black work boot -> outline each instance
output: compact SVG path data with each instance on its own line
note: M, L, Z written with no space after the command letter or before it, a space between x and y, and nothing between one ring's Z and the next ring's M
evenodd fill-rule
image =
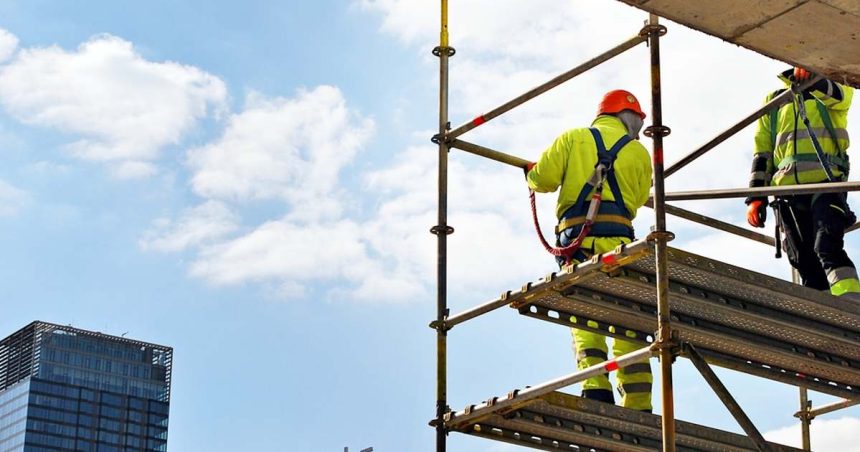
M586 389L582 391L582 397L588 399L594 400L606 403L615 404L614 395L611 390L601 389Z

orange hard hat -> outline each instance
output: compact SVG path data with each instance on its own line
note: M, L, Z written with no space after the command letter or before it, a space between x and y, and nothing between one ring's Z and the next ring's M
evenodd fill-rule
M598 111L598 115L603 114L611 114L618 113L624 110L630 110L638 114L644 120L646 116L635 96L631 93L625 90L612 90L605 94L599 105Z

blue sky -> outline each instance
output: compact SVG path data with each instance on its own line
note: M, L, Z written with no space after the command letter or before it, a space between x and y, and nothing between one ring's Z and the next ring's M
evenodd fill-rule
M437 122L438 61L429 54L438 41L438 2L375 0L296 2L62 2L6 0L0 6L0 225L2 309L0 335L38 319L174 346L175 364L169 445L172 451L282 450L335 451L373 446L377 451L432 450L435 394L435 334L426 326L435 316L435 239L427 231L435 222L435 149L429 141ZM616 2L554 1L476 0L451 4L451 41L458 51L452 61L451 121L457 125L637 33L646 15ZM533 234L521 173L454 151L451 155L451 223L450 306L456 313L553 270ZM764 95L779 86L774 74L786 65L670 24L664 48L664 114L673 131L665 146L670 163L759 105ZM519 387L542 382L574 370L568 330L520 318L505 308L450 331L449 401L455 409ZM533 159L564 129L589 123L602 92L622 86L647 99L647 52L643 46L463 138ZM720 372L755 421L774 438L796 442L796 389L726 372ZM751 128L668 181L669 190L745 186L753 132ZM673 245L785 278L788 263L772 260L772 251L671 218L669 226L680 237ZM676 370L678 418L735 431L737 427L689 364L681 361ZM853 408L814 422L813 445L844 450L855 447L859 412ZM685 204L742 225L744 206L738 201ZM505 451L514 447L452 434L449 451ZM554 197L543 196L539 204L544 224L550 224ZM642 210L636 224L647 231L652 211ZM850 238L848 250L857 257L857 238ZM833 399L814 394L816 405Z

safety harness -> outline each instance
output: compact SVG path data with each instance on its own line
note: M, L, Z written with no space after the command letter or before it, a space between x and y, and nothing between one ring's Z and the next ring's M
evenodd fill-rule
M597 128L589 128L595 142L598 160L593 172L582 188L575 203L564 212L555 230L559 242L564 231L570 228L570 235L577 237L569 244L562 247L551 247L543 235L539 225L536 209L535 194L533 190L529 190L534 223L539 239L546 250L551 254L561 259L565 265L569 265L574 257L583 260L586 256L579 251L586 236L599 237L626 237L633 239L632 217L624 205L623 197L614 172L614 163L619 152L631 139L627 134L623 135L608 151ZM602 189L607 181L615 201L602 203ZM594 192L590 202L586 203L588 196Z
M843 178L847 178L850 168L849 160L841 148L829 113L825 105L819 99L814 98L816 107L823 122L837 149L837 155L826 155L813 131L806 112L803 95L793 83L791 89L794 94L794 102L796 111L803 121L813 145L816 155L806 154L797 155L796 148L794 154L782 158L777 169L783 169L794 162L813 161L819 161L829 181L834 183L835 179L830 168L834 166L842 172ZM771 140L776 150L777 142L776 136L777 132L776 127L778 119L778 108L770 112ZM798 139L795 134L794 140Z

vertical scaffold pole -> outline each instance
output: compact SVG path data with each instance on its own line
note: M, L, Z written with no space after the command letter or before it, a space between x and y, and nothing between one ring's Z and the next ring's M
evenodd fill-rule
M808 398L808 392L807 388L802 386L799 388L800 394L800 413L802 444L802 449L805 451L811 451L811 444L810 427L811 421L809 412L810 410L810 404Z
M811 420L809 411L810 411L811 406L808 396L808 391L806 387L800 386L799 388L800 406L799 417L801 424L802 449L805 451L811 451L811 441L810 428ZM795 284L801 284L799 272L796 269L792 268L792 282Z
M647 129L645 134L653 139L654 193L655 229L653 233L655 245L658 315L658 332L659 356L661 368L662 412L662 439L664 452L675 452L675 430L672 373L673 345L670 324L667 246L670 235L666 229L665 192L664 177L663 137L669 134L669 128L662 124L660 57L659 37L666 33L666 28L658 24L657 15L650 14L648 32L651 61L652 126Z
M448 0L441 0L441 16L440 45L432 50L440 61L439 120L438 134L433 138L438 144L438 223L430 231L437 236L437 316L436 320L437 342L437 389L436 412L436 451L442 452L446 451L446 430L444 424L444 416L447 410L447 331L444 323L448 314L447 301L447 235L453 233L453 228L447 225L448 146L445 135L449 127L448 116L448 60L454 53L454 49L449 46L448 37Z

